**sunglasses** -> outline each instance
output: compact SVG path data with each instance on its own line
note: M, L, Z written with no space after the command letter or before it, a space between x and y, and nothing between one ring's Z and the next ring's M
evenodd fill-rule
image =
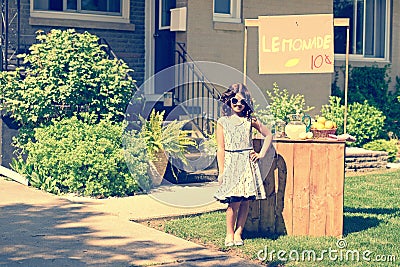
M241 105L246 105L246 101L243 99L240 100L236 98L232 98L231 101L232 104L235 105L236 105L239 101Z

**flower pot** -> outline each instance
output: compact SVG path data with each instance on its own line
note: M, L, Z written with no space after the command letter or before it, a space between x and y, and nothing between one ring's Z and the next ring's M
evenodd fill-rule
M155 153L155 160L149 162L148 170L148 174L151 179L153 187L154 186L159 186L161 183L165 175L168 163L168 158L165 152L166 151L161 150Z

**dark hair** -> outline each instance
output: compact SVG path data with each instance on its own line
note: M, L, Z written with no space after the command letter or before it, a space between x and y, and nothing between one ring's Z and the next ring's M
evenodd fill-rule
M220 99L221 102L223 102L222 111L223 115L227 116L232 115L232 109L230 103L231 99L235 97L236 94L240 93L244 99L246 103L245 107L241 113L240 116L249 118L250 119L253 112L253 105L250 93L246 86L244 84L240 83L237 83L230 85L228 89L223 93Z

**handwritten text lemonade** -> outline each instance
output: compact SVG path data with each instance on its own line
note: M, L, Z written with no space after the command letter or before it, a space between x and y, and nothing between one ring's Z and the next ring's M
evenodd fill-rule
M316 36L306 39L297 38L295 39L291 38L285 39L287 38L282 38L278 36L274 36L269 39L268 40L266 35L263 35L261 44L262 52L269 53L274 53L298 51L305 51L318 49L323 50L328 50L332 45L332 34L327 34L323 36Z

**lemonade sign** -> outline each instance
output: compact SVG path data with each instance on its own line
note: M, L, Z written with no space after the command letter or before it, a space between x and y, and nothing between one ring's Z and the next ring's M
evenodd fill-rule
M265 74L296 73L333 73L334 68L333 14L317 14L315 15L266 16L262 16L258 17L259 36L259 74Z

